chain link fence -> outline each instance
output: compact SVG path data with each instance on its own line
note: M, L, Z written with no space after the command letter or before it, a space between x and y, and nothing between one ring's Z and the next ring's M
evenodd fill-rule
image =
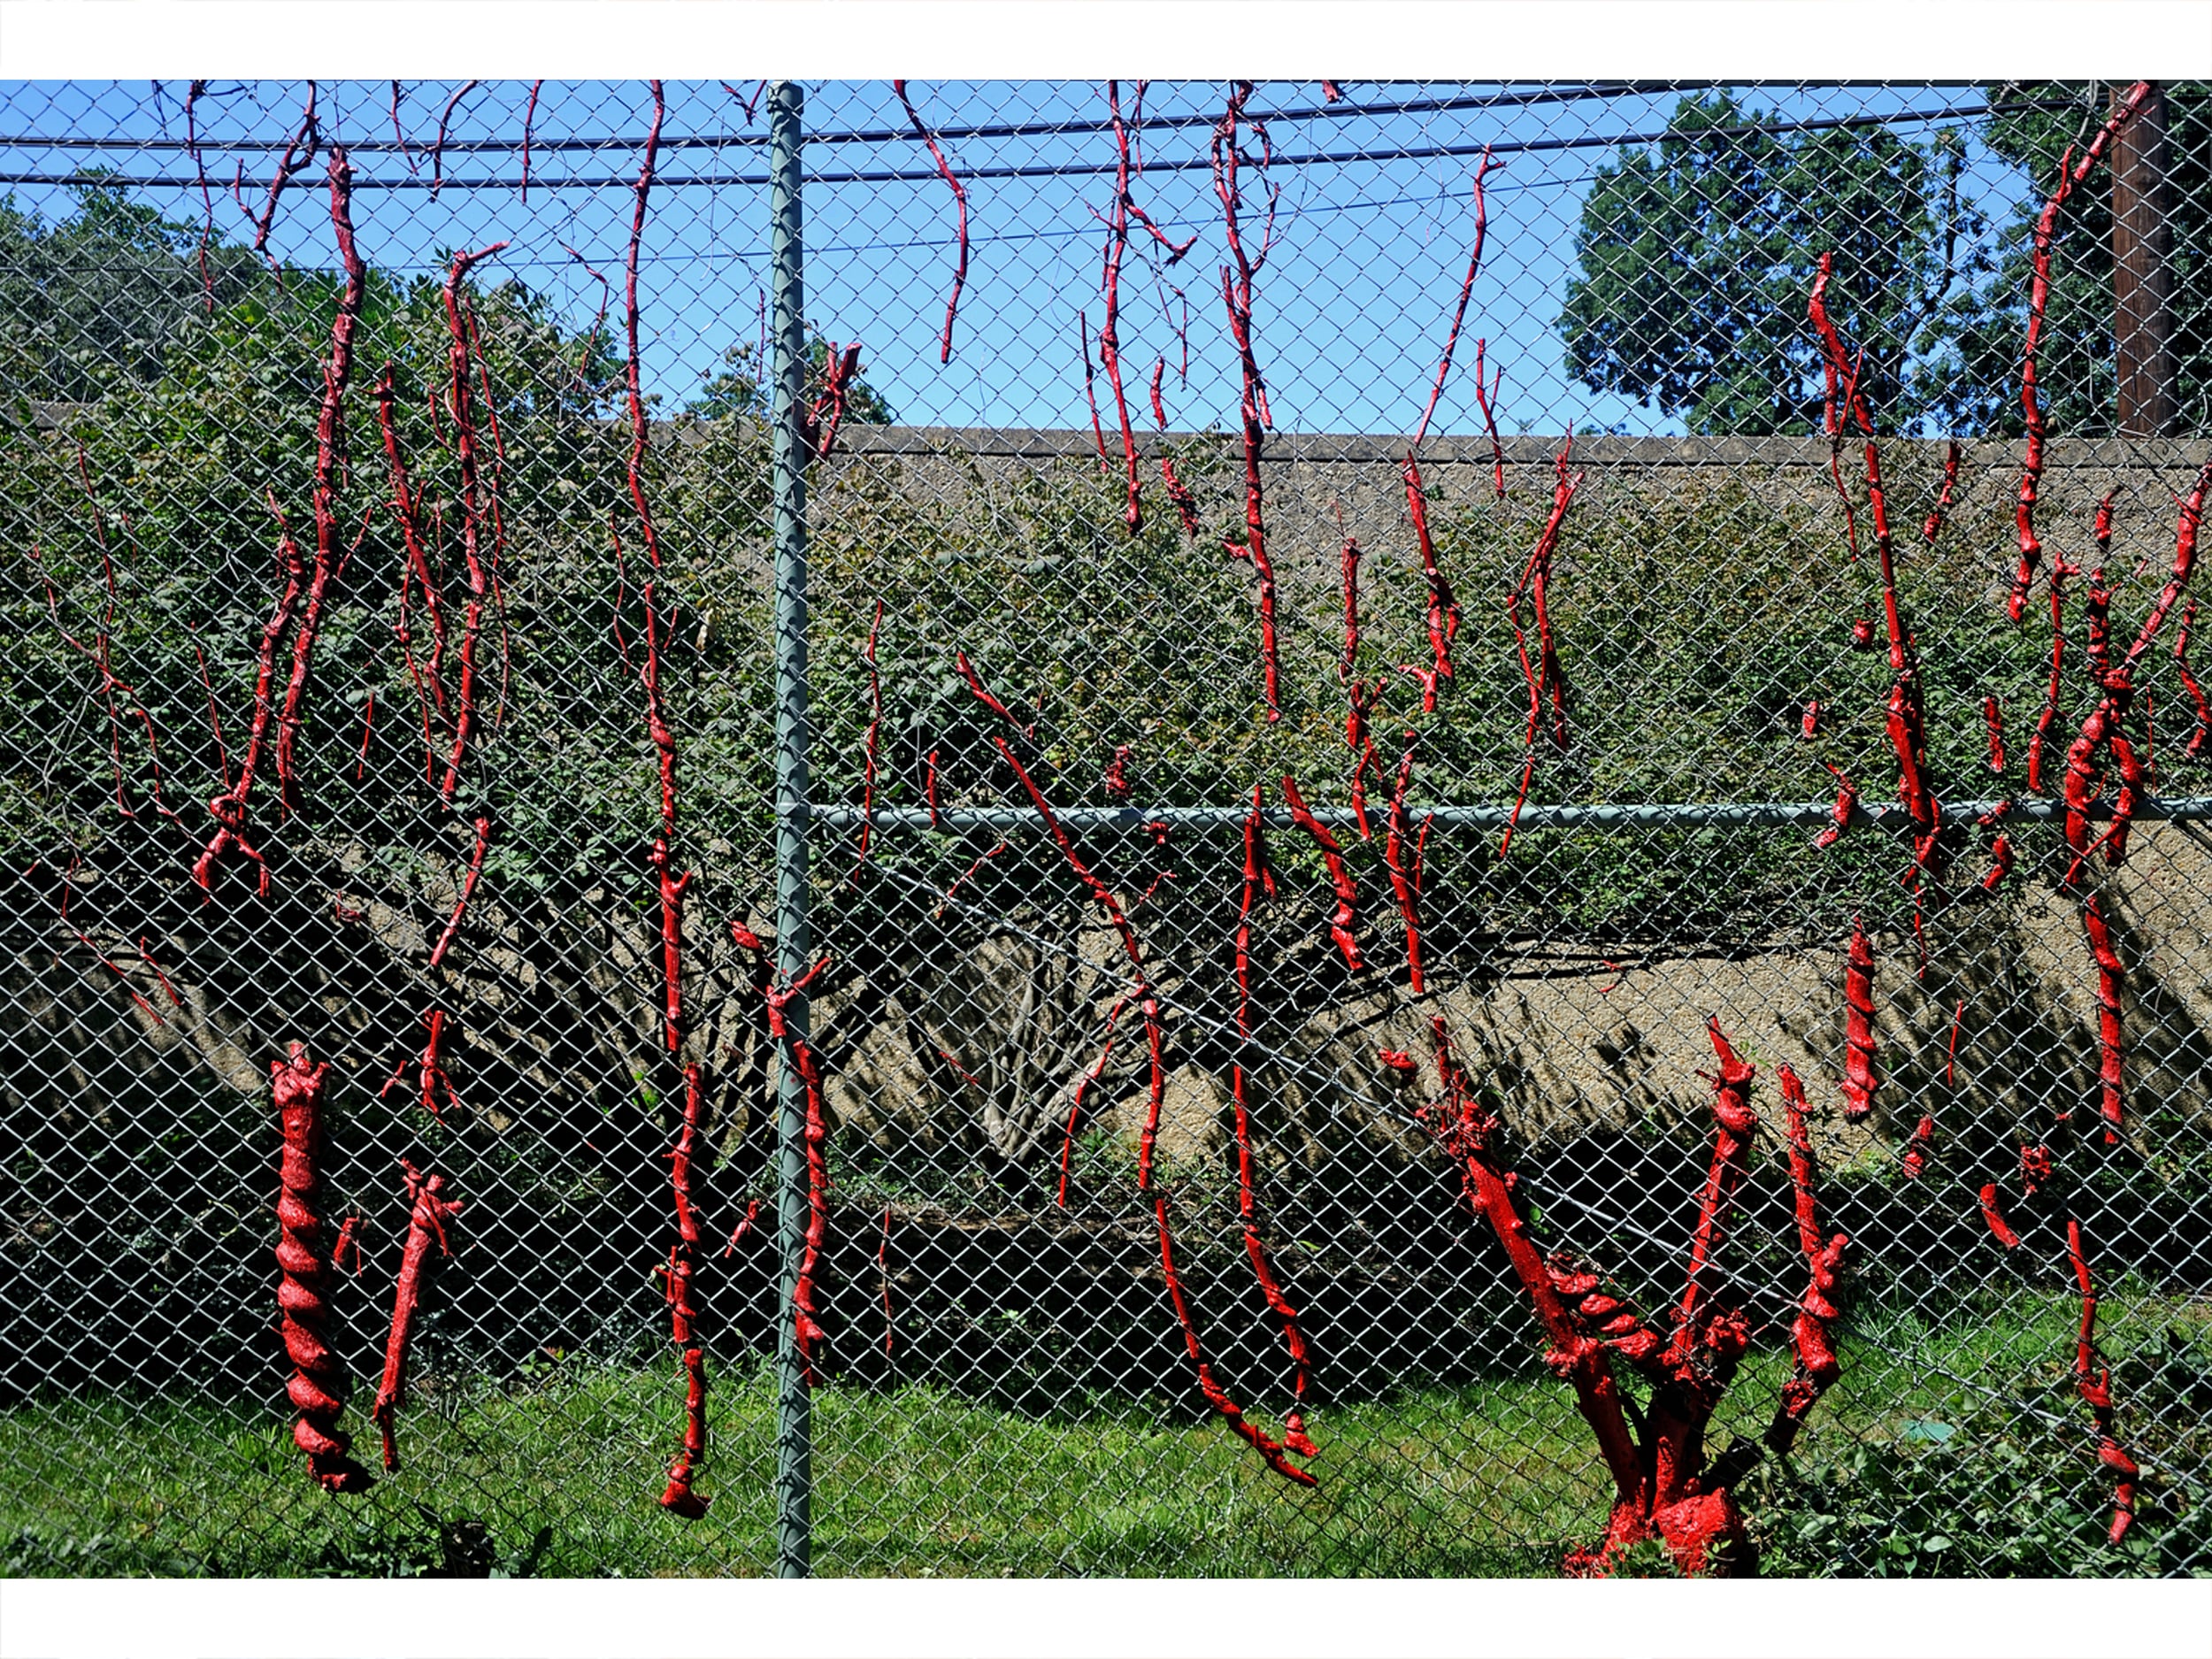
M12 1571L1118 1573L2200 1573L2212 1567L2211 969L2206 710L2184 650L2212 396L2212 93L2200 86L231 84L0 87L6 991L0 997L0 1522Z

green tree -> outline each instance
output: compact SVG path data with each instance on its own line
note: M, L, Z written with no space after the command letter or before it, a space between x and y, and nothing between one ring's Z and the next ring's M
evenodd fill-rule
M1628 395L1685 420L1693 432L1761 434L1799 429L1820 413L1818 347L1806 324L1806 299L1822 252L1836 254L1829 307L1842 330L1867 350L1863 386L1886 423L1910 425L1932 405L1924 380L1907 373L1920 336L1963 273L1959 250L1975 247L1981 219L1959 195L1965 146L1955 132L1917 145L1879 126L1788 134L1722 92L1683 98L1661 140L1601 168L1583 210L1574 245L1580 272L1570 281L1560 321L1570 372L1593 390Z

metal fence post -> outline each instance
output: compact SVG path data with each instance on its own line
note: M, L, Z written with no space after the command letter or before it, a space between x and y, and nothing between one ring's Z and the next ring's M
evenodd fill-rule
M773 402L775 567L777 946L779 969L788 981L803 974L810 950L808 876L808 613L804 465L807 458L802 426L807 347L803 320L801 178L803 95L796 82L781 81L773 88L771 104L772 258L776 380ZM810 1404L805 1366L795 1339L795 1295L808 1217L804 1090L787 1039L780 1058L779 1086L779 1306L776 1508L779 1575L802 1578L810 1572L811 1472ZM792 1000L786 1015L791 1034L803 1039L809 1031L808 1001L803 992Z

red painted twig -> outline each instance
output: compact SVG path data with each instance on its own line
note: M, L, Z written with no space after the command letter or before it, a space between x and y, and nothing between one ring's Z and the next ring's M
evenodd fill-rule
M538 80L533 81L526 107L520 166L520 201L526 205L529 181L529 159L534 113L543 82Z
M1832 763L1823 760L1823 764L1837 780L1839 790L1832 814L1832 824L1816 837L1814 844L1816 849L1824 849L1834 845L1849 826L1858 805L1858 795L1853 781Z
M1939 803L1928 777L1922 680L1913 640L1904 623L1896 589L1893 546L1878 443L1870 407L1859 389L1856 368L1847 368L1843 344L1825 307L1825 293L1833 271L1833 254L1823 253L1809 301L1809 317L1821 342L1830 373L1841 384L1843 411L1862 435L1866 482L1882 587L1889 659L1893 680L1887 704L1886 731L1899 764L1901 795L1913 827L1915 864L1911 880L1917 906L1924 878L1940 879L1944 863Z
M956 666L977 699L1025 738L1034 741L1035 727L1033 724L1025 726L987 687L963 651L956 651Z
M1700 1303L1708 1291L1703 1280L1709 1263L1717 1250L1733 1204L1735 1194L1747 1171L1747 1149L1758 1124L1747 1091L1757 1070L1736 1055L1715 1018L1709 1018L1709 1035L1721 1068L1715 1083L1716 1142L1705 1185L1701 1194L1698 1220L1693 1239L1684 1292L1678 1310L1668 1360L1675 1364L1686 1363L1700 1323Z
M316 540L314 571L307 584L299 626L293 639L293 663L273 748L282 803L288 810L298 807L295 752L311 657L331 584L342 578L352 551L340 549L336 495L344 462L343 402L349 380L354 333L365 297L366 269L356 249L350 215L351 170L342 148L333 150L329 165L332 223L346 278L333 322L330 355L324 365L324 387L318 420L316 467L311 501Z
M1948 442L1942 480L1938 497L1923 526L1923 542L1930 550L1934 547L1953 500L1962 457L1962 445L1955 439Z
M209 83L204 80L190 80L183 104L188 147L193 160L196 179L204 200L204 219L196 253L198 269L202 279L205 311L211 316L214 309L214 288L208 254L212 236L212 200L196 135L195 104L205 92Z
M2059 699L2062 694L2064 647L2063 612L2065 580L2081 572L2080 567L2070 563L2061 553L2052 564L2048 587L2053 633L2051 668L2047 695L2030 743L2027 765L2027 787L2032 794L2043 794L2043 759L2048 733L2061 710ZM2100 519L2108 523L2108 496L2106 507L2100 507Z
M1502 452L1494 404L1502 383L1502 367L1499 368L1494 380L1486 380L1485 354L1487 342L1479 337L1476 343L1476 392L1491 448L1494 474L1494 492L1496 499L1502 502L1506 495Z
M351 1456L349 1439L338 1425L346 1385L343 1367L326 1344L329 1315L325 1289L331 1270L320 1250L319 1173L322 1133L321 1107L328 1064L309 1063L305 1043L294 1041L287 1061L272 1064L273 1095L282 1126L281 1191L278 1201L280 1332L293 1371L287 1394L298 1414L293 1428L294 1443L306 1455L309 1472L325 1488L334 1493L363 1492L373 1479Z
M431 1241L434 1237L442 1257L452 1254L444 1225L464 1207L442 1195L444 1176L434 1173L426 1178L409 1161L401 1160L411 1210L410 1223L398 1275L384 1370L373 1415L381 1435L383 1463L388 1472L399 1468L395 1440L395 1415L403 1397L405 1368Z
M1550 733L1555 746L1564 750L1568 741L1565 711L1566 691L1548 610L1548 593L1552 562L1568 507L1584 475L1567 472L1572 441L1571 436L1555 461L1555 506L1508 603L1531 699L1531 719L1526 741L1532 750L1546 703L1550 708ZM1532 600L1539 644L1538 660L1532 672L1518 607L1525 594Z
M2006 768L2006 752L2004 748L2001 703L1997 696L1985 695L1983 706L1988 748L1988 764L1992 772L2002 775Z
M1347 742L1356 758L1350 783L1350 797L1356 821L1363 840L1372 841L1373 832L1367 814L1364 785L1365 774L1375 760L1375 749L1369 726L1369 718L1385 689L1385 683L1353 680L1348 688Z
M1099 337L1100 357L1113 395L1123 446L1126 483L1125 526L1132 536L1139 533L1142 524L1138 456L1121 370L1118 327L1118 284L1122 264L1126 253L1132 206L1133 157L1131 137L1121 113L1118 81L1109 80L1107 94L1119 154L1113 205L1106 221L1108 231L1102 280L1104 311ZM1141 122L1144 82L1139 81L1133 101L1133 119Z
M1979 1197L1982 1216L1992 1234L2008 1250L2019 1248L2021 1239L2007 1222L1999 1207L1998 1188L1994 1183L1987 1183L1982 1187Z
M1203 1353L1174 1264L1166 1192L1155 1190L1155 1153L1164 1090L1163 1030L1158 1003L1140 941L1118 897L1079 856L1070 835L1005 739L994 735L993 741L1018 780L1071 869L1108 918L1133 965L1135 982L1131 995L1137 1000L1146 1029L1149 1067L1148 1111L1139 1143L1138 1191L1154 1198L1156 1231L1163 1267L1173 1308L1202 1387L1210 1402L1276 1471L1296 1482L1311 1486L1314 1478L1285 1459L1282 1445L1247 1420L1238 1406L1216 1380Z
M1063 1209L1066 1208L1071 1174L1072 1152L1084 1098L1088 1090L1096 1085L1110 1059L1116 1039L1116 1025L1130 999L1125 995L1112 1007L1105 1023L1105 1040L1095 1062L1078 1078L1071 1090L1061 1157L1057 1203Z
M2063 789L2067 842L2076 856L2062 884L2077 886L2089 853L2087 813L2098 792L2103 759L2108 755L2122 773L2123 786L2116 801L2111 825L2103 839L2108 864L2124 863L2131 819L2147 787L2147 778L2123 730L2131 701L2136 674L2192 576L2206 492L2212 488L2212 461L2199 472L2190 495L2181 502L2173 562L2166 580L2132 642L2117 663L2111 661L2105 608L2109 597L2098 580L2090 595L2093 611L2089 657L2101 694L2096 707L2069 749Z

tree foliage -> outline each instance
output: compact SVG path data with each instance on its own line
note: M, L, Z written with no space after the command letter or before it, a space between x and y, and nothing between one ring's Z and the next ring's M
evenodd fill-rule
M74 209L50 225L19 205L12 194L0 197L0 375L12 396L47 402L88 403L122 379L150 380L157 375L171 348L195 324L275 283L273 272L245 247L210 243L202 269L199 227L169 221L99 174L88 174L73 186Z
M1881 126L1788 133L1725 91L1682 98L1662 140L1598 170L1573 243L1580 271L1569 283L1561 321L1570 372L1593 390L1624 394L1684 419L1693 432L1765 434L1800 429L1820 413L1819 351L1805 324L1805 301L1820 253L1833 250L1837 272L1828 303L1846 334L1867 349L1863 388L1887 422L1908 426L1939 401L1936 387L1906 369L1924 333L1962 274L1962 251L1975 246L1981 217L1958 189L1966 154L1955 132L1919 145Z

